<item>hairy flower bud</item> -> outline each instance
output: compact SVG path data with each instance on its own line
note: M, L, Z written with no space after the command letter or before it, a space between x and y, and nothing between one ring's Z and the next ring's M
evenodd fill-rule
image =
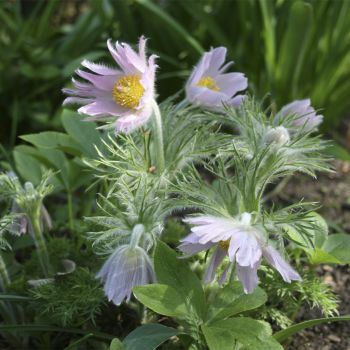
M286 128L282 126L280 126L273 128L269 129L265 136L265 143L270 144L274 143L279 146L282 146L289 142L290 138L289 132Z

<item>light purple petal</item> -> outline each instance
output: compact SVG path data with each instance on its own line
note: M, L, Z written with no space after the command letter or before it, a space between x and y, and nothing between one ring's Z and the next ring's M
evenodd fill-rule
M78 111L79 113L86 114L92 116L104 116L108 115L113 116L123 116L127 114L128 112L126 109L118 105L114 102L113 101L101 100L97 100L94 102L79 108Z
M109 300L118 305L126 298L127 302L130 298L132 293L132 289L136 286L154 282L154 274L152 264L146 252L142 248L138 247L133 249L126 245L117 248L115 252L108 259L96 277L101 278L104 283L104 291Z
M209 53L209 66L206 70L204 74L212 77L216 77L218 74L222 65L224 64L226 56L227 50L225 47L220 47L212 49Z
M229 270L232 268L233 264L234 263L228 263L225 269L220 277L218 281L219 286L222 286L226 280L228 275Z
M285 282L286 282L290 283L292 280L296 280L300 281L301 279L300 275L285 261L276 249L271 246L267 246L267 247L263 249L263 254L265 258L269 263L271 265L280 273Z
M217 246L217 247L211 258L206 272L204 276L204 283L209 283L214 280L215 273L217 269L224 259L227 254L225 250L224 250L219 246Z
M142 125L143 125L148 121L152 114L152 106L148 105L149 106L146 106L141 110L136 113L132 114L128 114L117 119L116 123L115 124L115 132L118 133L122 132L125 133L129 133L131 132Z
M110 68L102 64L98 64L91 62L87 60L83 60L81 63L81 65L87 68L93 72L100 75L113 75L111 76L121 75L122 73L121 71L116 69Z
M243 286L244 291L247 295L248 294L252 293L258 285L258 281L257 270L261 262L257 262L253 267L249 266L240 266L238 263L236 266L236 271L237 275Z
M95 87L101 90L108 91L112 91L115 84L117 80L121 77L122 77L122 74L110 75L98 75L86 72L79 69L77 70L76 71L77 75L92 83Z
M238 92L246 89L248 85L248 81L246 77L245 77L243 73L225 73L227 74L222 74L215 78L215 81L221 92L225 93L227 95L232 96L236 94Z
M232 236L229 247L228 252L229 258L231 262L236 261L242 266L252 266L260 259L262 252L258 241L252 232L247 232L245 227L243 229Z
M288 116L293 116L292 125L299 128L303 127L307 133L308 132L316 129L323 120L323 115L317 115L315 109L311 105L310 99L305 99L303 100L297 100L290 103L286 105L277 113L273 122L278 123L282 119Z

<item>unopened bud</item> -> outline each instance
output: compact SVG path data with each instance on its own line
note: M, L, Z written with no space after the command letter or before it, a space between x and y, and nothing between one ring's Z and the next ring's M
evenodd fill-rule
M289 142L290 138L289 132L286 128L282 126L277 126L279 127L272 128L266 133L265 138L265 143L270 144L274 143L279 146L282 146Z

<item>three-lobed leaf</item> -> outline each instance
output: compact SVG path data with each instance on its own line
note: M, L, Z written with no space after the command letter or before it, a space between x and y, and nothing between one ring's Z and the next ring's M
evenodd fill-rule
M186 303L187 308L191 308L191 312L189 316L196 316L200 319L204 320L207 309L205 297L201 282L196 275L188 266L184 260L179 258L175 252L164 243L158 241L154 256L154 261L157 280L162 284L164 284L174 288Z
M173 336L177 335L179 333L176 329L158 324L147 324L137 328L128 335L123 341L124 349L127 350L154 350L160 345Z
M181 295L173 288L171 286L159 284L152 284L148 285L138 286L133 289L134 296L143 304L150 309L158 313L159 314L174 317L184 318L188 317L190 310L189 311L185 304L185 301Z
M272 337L272 333L270 325L266 322L260 321L245 317L241 317L237 318L232 318L216 322L208 326L203 324L202 328L204 335L210 350L232 350L236 348L237 343L241 344L246 350L283 350L282 346Z
M257 287L252 294L245 294L240 282L236 281L231 283L230 283L223 288L219 290L214 299L209 302L209 306L207 319L207 323L211 323L217 321L236 315L243 312L257 308L265 303L267 299L267 295L261 288Z

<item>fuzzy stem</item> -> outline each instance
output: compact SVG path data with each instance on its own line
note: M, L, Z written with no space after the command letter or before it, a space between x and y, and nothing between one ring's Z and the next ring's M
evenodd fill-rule
M49 276L50 269L50 265L48 253L45 240L44 239L40 222L40 212L39 210L37 214L38 215L34 214L30 217L31 225L33 232L33 236L34 238L38 256L41 267L45 277Z
M1 277L2 290L5 291L7 286L10 282L9 276L8 273L5 262L4 261L0 253L0 279Z
M155 135L156 154L157 156L157 165L159 173L161 173L164 169L165 164L164 153L163 135L162 120L161 114L158 105L154 99L152 103L154 117Z

